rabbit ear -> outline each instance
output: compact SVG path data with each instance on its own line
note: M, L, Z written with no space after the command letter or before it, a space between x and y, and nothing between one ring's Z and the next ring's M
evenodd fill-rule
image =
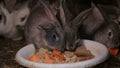
M9 10L7 11L10 11L11 12L13 8L13 7L16 3L16 0L4 0L5 7Z
M79 16L77 16L72 20L71 25L75 27L76 25L80 25L84 19L88 16L89 12L93 9L91 8L88 9L82 12L79 12L81 13L77 15Z
M31 9L37 4L38 0L29 0L28 8L29 7Z
M67 22L65 23L69 24L69 22L73 19L73 15L72 14L69 10L66 4L66 0L60 0L60 9L59 7L60 11L60 15L63 23Z
M71 24L70 22L72 21L74 16L72 14L69 9L68 9L66 0L61 0L60 3L60 9L59 7L60 11L60 16L62 21L65 26L66 23L69 27Z
M93 12L93 16L98 20L103 21L104 19L104 17L102 13L99 9L100 8L97 8L92 2Z
M66 19L64 11L62 4L62 0L60 0L60 7L59 8L60 12L60 16L61 20L64 25L66 24Z
M55 21L56 21L56 19L53 13L51 7L50 9L50 4L48 7L48 3L46 3L41 0L40 1L40 2L43 6L46 14L50 20Z
M62 29L61 25L61 21L60 23L59 20L56 18L52 8L51 9L51 5L41 0L40 1L40 2L43 7L48 18L53 21L54 24L58 27Z

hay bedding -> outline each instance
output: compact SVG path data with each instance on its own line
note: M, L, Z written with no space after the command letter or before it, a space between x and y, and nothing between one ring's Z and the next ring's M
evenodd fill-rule
M20 65L14 60L16 52L22 47L26 45L25 41L24 40L18 41L14 41L7 39L0 39L0 68L26 68ZM92 68L120 68L120 53L115 57L111 56L113 57L111 57L106 61L105 62L98 65Z
M15 55L18 50L25 45L24 40L18 41L14 41L7 39L0 39L0 68L26 68L22 66L21 66L17 63L16 62L14 59L15 59Z

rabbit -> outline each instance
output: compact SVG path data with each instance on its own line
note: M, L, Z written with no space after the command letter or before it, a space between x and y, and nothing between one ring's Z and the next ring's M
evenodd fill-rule
M1 10L1 23L0 23L0 35L2 35L6 37L6 36L8 37L9 36L11 35L11 33L13 33L13 31L14 29L13 29L13 24L12 23L13 22L13 14L10 14L7 9L4 6L2 3L0 4L0 10ZM13 30L11 30L12 28ZM12 31L12 32L11 32Z
M57 49L61 51L64 51L65 49L65 32L64 32L62 27L61 26L60 22L58 21L56 17L52 11L52 10L49 5L50 4L48 4L41 0L38 0L37 3L36 2L34 6L31 5L32 9L31 7L31 11L26 23L25 28L25 38L28 44L31 43L33 43L35 46L37 52L38 50L38 49L42 47L45 48L49 49L50 50Z
M72 30L69 24L69 23L66 22L67 18L66 20L65 7L63 7L63 2L65 1L61 0L58 0L59 6L58 4L57 10L54 6L56 5L52 5L41 0L38 0L37 3L35 3L35 0L34 3L35 4L37 5L30 5L32 8L26 24L25 31L25 35L26 41L29 43L27 44L32 43L35 45L36 51L40 48L42 48L40 47L46 48L50 50L56 49L62 51L62 52L66 50L70 50L72 51L74 50L76 46L73 46L78 42L74 42L76 41L76 36L74 30Z
M2 18L1 22L4 22L0 24L0 35L5 37L8 38L12 39L13 40L18 40L22 39L23 35L22 32L25 30L23 29L28 16L29 16L29 13L30 11L28 7L28 1L21 2L23 1L21 0L22 1L19 0L18 2L15 0L9 0L11 1L7 0L1 0L0 4L1 16L2 17L1 20Z
M73 21L73 25L76 25L76 27L79 27L78 32L78 36L82 39L87 39L96 41L101 43L108 47L112 48L117 47L119 47L120 43L119 38L120 40L120 34L118 25L106 15L104 11L103 11L93 4L92 3L92 7L82 12L77 16L75 18Z
M100 7L102 6L100 6L98 7L101 12L101 14L102 14L104 18L106 23L99 28L99 31L96 31L96 33L94 37L94 40L104 44L108 46L106 47L112 48L119 47L120 45L120 31L119 27L118 22L117 22L108 15L110 14L107 15L108 12L104 12L106 11ZM116 8L113 9L116 9L116 14L118 12L119 15L120 13L119 12L120 10ZM103 40L104 38L104 42Z

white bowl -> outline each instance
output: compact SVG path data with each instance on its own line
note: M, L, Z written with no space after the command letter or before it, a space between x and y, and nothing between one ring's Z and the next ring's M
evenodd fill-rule
M97 42L92 41L88 40L81 40L81 42L80 43L86 46L87 49L91 51L91 52L95 57L93 59L85 60L87 61L82 61L74 63L70 63L58 64L48 64L42 63L32 62L28 60L27 59L27 58L35 53L35 49L33 44L29 44L26 46L20 49L17 53L15 59L19 64L25 66L25 67L34 68L82 68L91 67L101 63L107 59L109 54L108 50L104 45Z

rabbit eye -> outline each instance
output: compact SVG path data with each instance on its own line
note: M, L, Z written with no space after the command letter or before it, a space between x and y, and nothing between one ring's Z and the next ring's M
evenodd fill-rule
M52 37L53 41L58 41L58 39L57 35L53 34L52 33L51 39Z
M23 22L25 20L27 16L25 16L21 18L21 22Z
M113 35L111 31L109 31L108 34L108 35L111 39Z
M111 32L110 33L109 31L108 36L111 36Z
M0 13L0 20L2 20L2 15Z

